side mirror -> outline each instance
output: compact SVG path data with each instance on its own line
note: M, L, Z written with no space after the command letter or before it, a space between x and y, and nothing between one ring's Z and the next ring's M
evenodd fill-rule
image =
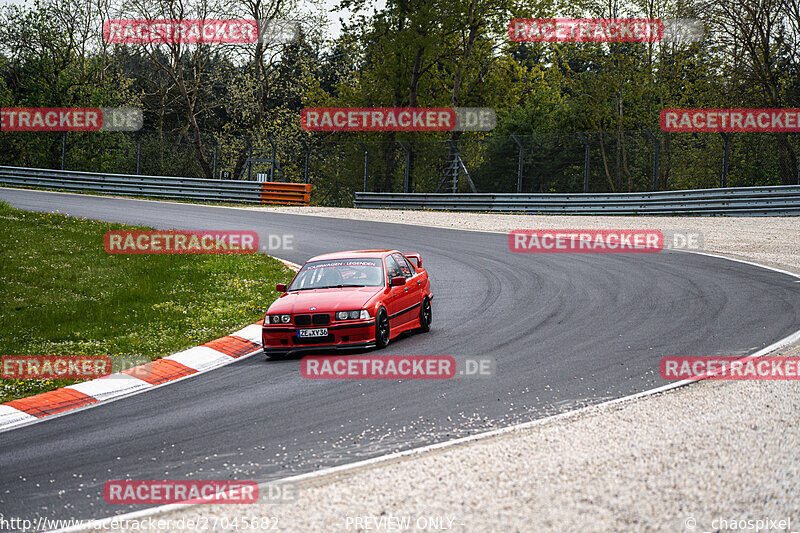
M391 279L391 286L402 286L406 284L406 278L402 276L398 276Z
M285 293L287 290L286 285L282 283L278 283L277 285L276 283L276 291L280 293Z

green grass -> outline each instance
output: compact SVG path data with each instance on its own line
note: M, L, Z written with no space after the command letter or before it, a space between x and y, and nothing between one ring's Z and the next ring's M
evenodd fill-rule
M112 229L150 229L68 217L57 213L32 213L14 209L0 201L0 355L109 355L121 367L125 361L144 361L156 359L228 334L260 319L277 296L273 285L291 280L293 272L276 260L261 254L243 255L111 255L103 250L103 234ZM76 383L72 380L4 380L0 381L0 403Z

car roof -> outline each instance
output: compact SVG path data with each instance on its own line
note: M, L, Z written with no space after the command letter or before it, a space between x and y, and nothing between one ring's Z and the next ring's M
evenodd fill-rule
M330 260L337 259L360 258L382 258L393 253L398 253L398 250L357 250L337 252L319 255L311 258L307 261Z

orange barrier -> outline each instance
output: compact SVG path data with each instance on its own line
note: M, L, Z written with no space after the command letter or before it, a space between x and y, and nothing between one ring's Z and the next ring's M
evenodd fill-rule
M261 190L261 204L277 204L300 205L308 206L310 201L311 184L277 182L263 182Z

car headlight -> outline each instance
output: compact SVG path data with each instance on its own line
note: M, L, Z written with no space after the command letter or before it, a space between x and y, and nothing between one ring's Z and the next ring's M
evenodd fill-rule
M371 318L367 310L354 310L352 311L340 311L336 313L336 320L344 320L367 319Z
M291 322L291 315L285 314L283 315L269 315L269 320L270 324L278 324L282 323L287 324Z
M285 324L290 323L291 319L291 316L287 314L283 315L280 315L281 321L281 322Z

